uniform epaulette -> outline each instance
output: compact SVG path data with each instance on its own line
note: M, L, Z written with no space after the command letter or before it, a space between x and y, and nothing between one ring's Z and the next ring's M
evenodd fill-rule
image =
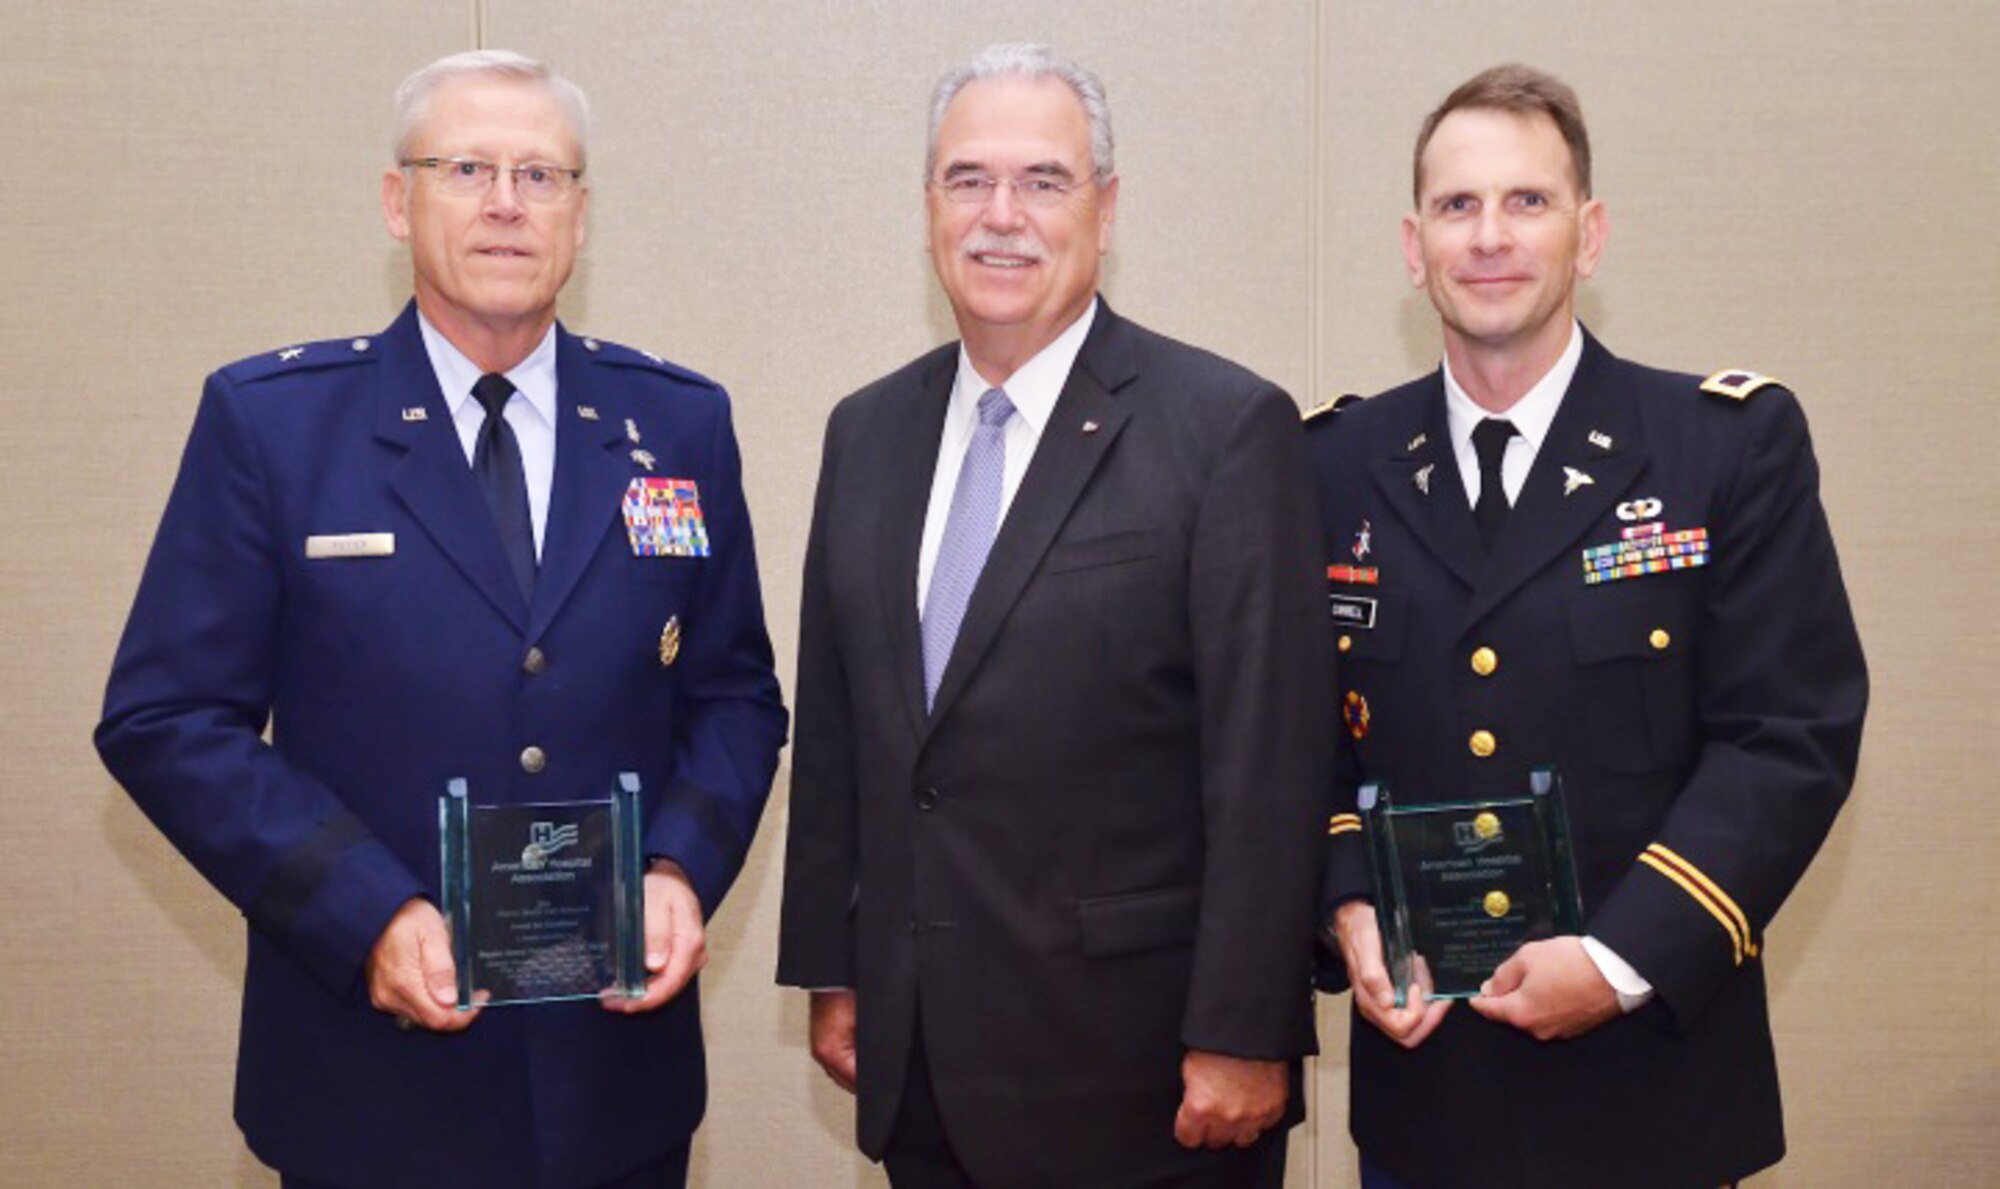
M1745 400L1759 389L1769 386L1788 387L1774 377L1742 369L1729 369L1713 373L1698 386L1703 392L1739 401Z
M1330 414L1336 413L1346 407L1363 399L1358 394L1348 393L1321 402L1302 414L1302 420L1309 424Z
M373 361L378 357L373 339L364 336L299 344L251 356L226 366L220 371L233 383L244 384L284 375Z
M706 376L675 364L652 352L630 347L610 341L581 335L578 341L596 362L654 371L699 386L720 390L720 385Z

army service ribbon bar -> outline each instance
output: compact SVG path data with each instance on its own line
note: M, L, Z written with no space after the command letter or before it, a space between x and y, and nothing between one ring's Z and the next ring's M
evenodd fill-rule
M696 482L691 479L640 476L633 478L621 504L633 555L645 557L708 557L710 548Z

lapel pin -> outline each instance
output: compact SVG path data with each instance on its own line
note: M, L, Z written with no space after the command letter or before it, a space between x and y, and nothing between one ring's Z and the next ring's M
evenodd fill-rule
M1594 484L1594 479L1586 473L1573 467L1564 467L1565 482L1564 487L1564 495L1569 496L1583 486Z
M583 405L577 405L576 410L578 415L582 420L595 422L599 420L599 414L595 406Z
M634 462L642 466L649 472L654 470L656 459L650 452L642 449L637 449L632 451L630 456Z
M637 444L642 440L640 432L633 419L627 418L624 422L625 430L628 438L632 443Z
M1083 433L1088 434L1096 433L1100 428L1099 423L1094 420L1087 420L1083 422L1081 429Z
M1427 434L1420 432L1405 445L1405 453L1413 453L1422 447L1427 441Z
M1428 495L1430 488L1430 478L1435 464L1427 464L1415 472L1414 477L1415 483L1421 494Z
M403 408L401 412L401 419L405 422L427 422L427 409L421 406Z
M292 347L278 352L278 357L281 362L289 362L298 359L304 352L304 347Z
M597 353L601 348L599 341L591 337L585 337L580 341L586 350L592 353Z
M353 339L350 345L352 351L358 353L366 353L370 348L371 342L366 336Z
M1613 444L1612 436L1597 430L1592 430L1588 435L1589 443L1601 450L1610 450Z
M1364 560L1371 553L1371 525L1369 520L1364 519L1355 535L1355 539L1350 551L1357 562Z

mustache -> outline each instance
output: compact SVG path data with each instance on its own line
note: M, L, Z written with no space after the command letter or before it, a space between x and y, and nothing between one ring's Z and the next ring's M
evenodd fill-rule
M988 232L978 232L963 242L960 249L962 255L990 254L1016 256L1035 261L1041 260L1044 254L1041 244L1032 237L1021 235L999 235Z

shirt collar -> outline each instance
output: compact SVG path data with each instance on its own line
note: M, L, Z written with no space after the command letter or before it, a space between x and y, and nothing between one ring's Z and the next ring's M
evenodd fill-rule
M458 419L465 404L474 400L471 389L484 372L429 322L419 309L419 325L426 351L453 420ZM552 323L541 341L520 363L504 374L546 425L554 426L557 393L555 327Z
M1075 321L1010 377L1002 388L1017 412L1038 439L1051 415L1095 318L1100 303L1094 296L1089 306ZM953 407L965 409L965 417L990 385L977 373L962 342L951 402Z
M1501 416L1512 423L1529 448L1531 456L1538 453L1580 363L1583 345L1581 327L1572 321L1572 332L1565 350L1548 372L1530 388L1527 393ZM1447 358L1443 365L1449 430L1455 450L1466 450L1473 430L1481 420L1493 415L1474 402L1455 379Z

